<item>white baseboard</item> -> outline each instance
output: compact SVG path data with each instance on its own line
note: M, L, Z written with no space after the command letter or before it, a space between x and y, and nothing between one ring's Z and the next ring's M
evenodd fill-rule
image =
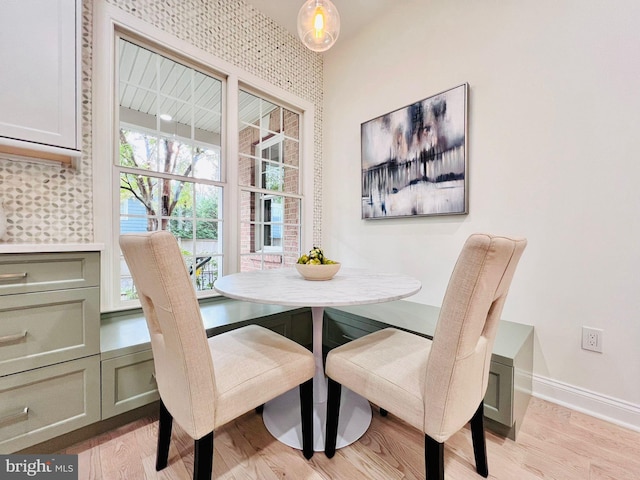
M632 430L640 432L640 406L555 380L534 374L532 380L533 396L589 415Z

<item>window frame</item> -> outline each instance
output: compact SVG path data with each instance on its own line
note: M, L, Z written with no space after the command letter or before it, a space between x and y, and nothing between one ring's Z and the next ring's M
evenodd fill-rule
M115 63L118 36L122 35L152 48L159 53L184 62L227 82L222 97L222 118L226 123L221 140L221 180L224 184L222 215L224 224L222 240L224 260L223 276L240 270L240 189L237 182L238 136L238 97L240 89L247 89L269 98L277 99L277 103L300 114L300 178L301 216L300 247L313 243L314 156L315 106L309 102L156 27L102 0L96 0L94 8L93 91L92 128L94 219L94 240L103 246L101 253L101 312L128 309L135 305L123 305L119 300L119 275L115 275L115 263L120 255L117 230L113 228L115 219L119 216L119 204L115 210L111 201L115 185L119 185L112 159L117 149L117 115L115 111L116 98L117 67Z
M227 81L215 72L209 71L187 59L176 56L155 45L141 41L117 30L115 34L116 48L116 56L114 64L115 83L114 116L117 137L122 128L156 139L158 149L162 140L175 139L182 145L190 149L200 147L211 150L217 151L219 162L218 168L219 178L211 179L196 176L194 172L187 176L179 172L165 172L160 170L158 165L148 170L121 164L117 149L111 159L114 172L114 184L112 188L112 198L114 213L112 228L114 232L119 232L122 225L121 198L115 194L115 190L122 192L120 179L122 175L143 175L160 181L181 182L189 188L193 188L194 194L198 187L207 186L222 189L221 205L224 205L224 191L226 185L222 176L224 159L224 147L222 140L219 145L204 142L196 138L195 125L192 118L198 106L193 103L193 76L190 80L190 101L174 99L188 105L191 111L190 136L184 136L178 132L170 133L162 129L163 121L161 114L156 117L156 128L134 124L120 116L120 89L123 81L119 74L121 43L126 42L150 53L155 64L157 86L153 89L125 81L128 86L146 91L155 96L156 107L165 98L171 98L170 94L161 92L160 62L170 61L189 71L191 77L196 72L220 82L220 94L223 99ZM125 276L123 270L123 260L117 261L113 258L112 271L114 294L119 290L121 295L118 301L115 297L111 300L122 307L139 307L139 300L133 299L123 300L122 295L122 282ZM224 269L225 257L223 237L219 237L218 251L208 258L215 258L214 266L220 263ZM194 250L190 256L182 255L188 265L196 265L199 257L195 249L197 242L196 237L192 237ZM199 299L215 295L213 288L207 289L196 288L196 294ZM220 208L218 217L209 219L218 224L224 237L225 219ZM221 103L220 122L220 139L224 138L224 111ZM165 218L172 219L172 215L167 216L157 208L156 221ZM195 287L198 281L197 270L191 279ZM194 210L192 217L194 229L198 224ZM156 153L156 160L160 162L160 148Z

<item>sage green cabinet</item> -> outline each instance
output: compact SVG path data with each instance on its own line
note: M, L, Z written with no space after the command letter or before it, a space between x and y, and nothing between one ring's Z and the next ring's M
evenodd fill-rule
M100 339L99 252L64 253L0 254L0 453L11 453L100 420Z
M45 253L23 254L0 254L0 295L4 295L35 292L99 286L100 273L99 266L99 252L78 252L76 253Z
M94 326L99 315L99 287L86 288L2 296L0 311L0 375L5 375L99 353L100 344L99 329Z
M11 453L93 423L100 419L100 384L99 355L93 356L5 376L0 377L0 453Z
M155 379L155 372L152 351L146 350L141 352L125 355L102 361L102 419L106 419L152 402L158 400L159 396Z

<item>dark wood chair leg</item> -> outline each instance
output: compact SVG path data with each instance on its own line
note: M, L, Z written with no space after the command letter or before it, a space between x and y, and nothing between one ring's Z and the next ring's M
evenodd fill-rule
M425 435L425 456L426 480L444 480L444 443L437 442L427 435Z
M213 461L213 451L214 433L212 432L195 441L194 460L194 467L193 480L211 480Z
M328 391L327 406L326 423L325 446L325 454L328 458L332 458L335 454L336 449L337 435L339 416L341 393L342 385L329 378L328 377Z
M160 471L166 467L168 462L168 456L170 444L173 418L166 408L161 399L160 401L157 448L156 467L156 471Z
M303 454L306 459L311 459L314 453L313 408L313 378L299 385L301 413L302 436L303 450Z
M383 408L381 408L379 409L381 417L386 417L388 415L388 411Z
M483 416L484 406L483 401L481 401L479 407L470 421L473 447L477 473L486 478L488 475L488 467Z

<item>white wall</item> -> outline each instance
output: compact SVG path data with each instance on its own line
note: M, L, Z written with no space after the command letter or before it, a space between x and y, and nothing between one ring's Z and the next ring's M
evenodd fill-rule
M339 43L324 57L323 246L328 256L353 266L368 266L415 275L423 281L423 290L411 300L440 306L452 266L467 235L476 231L523 235L529 239L502 318L535 326L534 387L539 394L640 429L640 238L640 157L638 144L640 121L640 3L635 0L588 2L564 0L515 1L409 0L401 2L350 42ZM465 82L469 83L469 157L470 215L360 221L360 123ZM582 325L604 329L604 354L580 350Z

